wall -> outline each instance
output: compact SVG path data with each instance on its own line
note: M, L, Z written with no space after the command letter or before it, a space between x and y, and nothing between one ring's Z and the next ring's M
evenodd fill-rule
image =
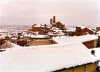
M57 43L52 40L34 40L28 44L31 46L42 45L56 44L54 43Z
M97 46L97 40L93 40L84 42L82 43L88 48L96 48Z
M73 67L68 69L64 69L55 71L53 72L95 72L96 71L97 63L96 61L95 63L91 63L84 65Z

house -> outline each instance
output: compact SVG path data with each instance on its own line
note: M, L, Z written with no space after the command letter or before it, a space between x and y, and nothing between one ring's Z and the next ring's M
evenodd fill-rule
M96 27L96 30L99 31L100 31L100 27Z
M7 44L8 41L10 41L11 37L9 36L4 35L6 36L2 36L2 34L0 34L0 50L2 48L6 48L10 47L10 44ZM5 46L4 47L4 45L5 45Z
M58 28L62 30L65 29L65 25L58 21L56 21L56 16L53 16L53 20L51 17L50 20L50 24L53 28L54 27Z
M73 43L75 44L62 45L58 44L50 45L34 46L28 47L13 47L12 49L8 49L4 52L0 53L0 72L24 72L22 71L31 72L64 72L62 71L71 72L92 72L96 70L97 64L98 59L93 55L92 55L90 50L85 47L82 43Z
M41 25L43 24L40 25L36 24L33 24L32 28L28 30L34 32L38 32L38 34L44 35L48 33L50 30L50 26L49 26L46 24Z
M42 30L42 28L40 27L41 26L37 24L33 24L31 29L29 29L29 31L38 32Z
M48 34L50 37L61 36L65 35L65 32L64 34L63 30L60 29L55 27L52 27L51 31L52 29L52 32L48 32Z
M10 33L6 30L8 29L0 29L0 36L1 34L3 38L8 35L10 35L7 33Z
M53 40L59 44L67 44L65 45L70 44L78 43L82 43L88 48L95 48L97 45L98 36L96 35L84 35L80 36L75 36L71 37L65 36L57 37L53 37Z
M57 44L55 41L51 40L34 40L28 43L29 46L33 46L46 45Z
M54 27L61 29L61 30L65 29L65 25L58 21L57 23L56 21L56 23L51 26Z
M24 46L28 45L27 44L27 40L25 39L18 39L17 41L17 45Z
M100 35L98 35L97 46L98 47L100 47Z
M93 31L90 29L84 26L77 26L76 29L75 33L76 35L77 36L89 34L93 34Z
M45 45L53 44L57 43L56 42L50 39L51 38L47 35L36 35L31 34L27 35L24 35L24 37L29 38L27 41L27 45L30 46ZM30 40L30 41L29 42L29 40Z
M4 39L0 39L0 49L1 49L3 44L5 43Z

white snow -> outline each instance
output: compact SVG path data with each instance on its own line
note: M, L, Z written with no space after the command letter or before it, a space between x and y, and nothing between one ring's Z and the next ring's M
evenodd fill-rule
M54 27L53 26L51 30L55 31L53 32L48 32L48 35L50 35L53 36L51 35L55 36L59 36L64 35L64 34L61 29Z
M0 36L0 39L2 39L2 36Z
M83 29L87 27L85 26L78 26L76 27L81 27L81 29Z
M22 47L16 44L12 43L11 44L11 48L15 48L18 47L16 48Z
M59 44L67 44L80 43L87 41L94 40L98 39L98 36L96 35L84 35L80 36L75 36L71 37L67 36L53 37L53 40Z
M7 36L11 37L11 35L10 35L8 30L6 29L0 29L0 38L5 38L3 37Z
M95 32L98 33L96 35L100 36L100 31Z
M95 50L95 55L100 61L100 47L91 49L89 50ZM100 62L98 64L100 67Z
M67 28L66 31L69 32L75 32L76 28Z
M2 39L9 34L7 33L0 33L0 39Z
M18 45L10 42L8 41L5 42L5 43L1 45L1 49L7 49L8 51L9 47L11 49L12 48L16 48L14 49L22 47Z
M100 34L100 31L98 31L95 33Z
M49 36L47 35L31 35L31 38L49 38Z
M42 25L38 24L35 24L34 27L40 27Z
M100 61L100 48L96 48L92 49L95 50L95 54L99 59Z
M8 30L6 29L0 29L0 33L7 32L8 34Z
M38 35L28 34L24 34L25 37L37 38L49 38L49 36L47 35Z
M14 40L18 40L17 39L16 37L14 37L10 39Z
M16 47L0 53L0 72L48 72L61 69L64 68L68 68L80 65L89 63L97 61L97 58L95 56L91 55L90 50L87 49L83 44L79 43L74 43L76 44L62 45L57 44L53 45L49 45L39 46L23 47Z
M48 35L53 36L64 36L64 33L62 32L55 32L55 35L53 32L49 32Z

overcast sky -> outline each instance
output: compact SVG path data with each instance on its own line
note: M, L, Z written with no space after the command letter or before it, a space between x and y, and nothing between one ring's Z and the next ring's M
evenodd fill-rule
M16 24L27 25L31 25L36 23L37 24L42 24L46 23L49 24L49 19L53 17L55 14L57 22L58 20L63 23L67 25L65 26L71 26L84 25L82 24L89 26L100 26L100 0L0 0L0 24L12 24L10 25Z

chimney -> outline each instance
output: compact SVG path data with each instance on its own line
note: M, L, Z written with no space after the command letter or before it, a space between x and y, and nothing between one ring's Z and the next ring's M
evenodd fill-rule
M50 22L51 26L53 23L51 22L53 22L51 18L50 17Z
M56 18L57 17L53 16L53 25L56 21Z

